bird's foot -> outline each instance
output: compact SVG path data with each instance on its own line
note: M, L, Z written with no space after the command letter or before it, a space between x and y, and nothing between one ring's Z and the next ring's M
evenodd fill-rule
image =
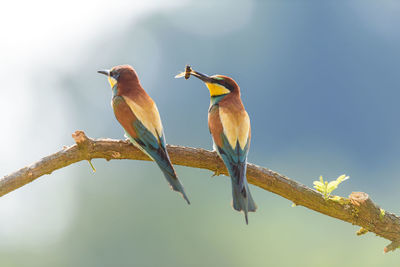
M218 168L217 166L217 168L214 172L211 177L220 176L222 174Z
M223 173L220 170L219 166L217 165L216 169L211 177L219 176ZM216 149L215 145L212 147L214 148L213 153L215 150L216 154L216 159L217 161L221 158L220 157L217 150Z

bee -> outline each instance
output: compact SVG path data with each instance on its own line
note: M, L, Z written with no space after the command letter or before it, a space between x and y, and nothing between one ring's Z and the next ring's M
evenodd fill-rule
M190 65L186 65L185 70L185 76L184 76L186 80L190 78L190 75L192 70Z
M192 71L192 69L190 65L186 65L185 70L186 71L182 72L175 76L175 78L179 78L184 77L186 80L189 79Z

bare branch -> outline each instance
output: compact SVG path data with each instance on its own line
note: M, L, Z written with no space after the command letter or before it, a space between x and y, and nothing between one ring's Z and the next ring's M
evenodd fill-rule
M362 227L362 232L371 232L393 242L385 248L385 252L395 250L400 243L400 218L392 213L386 212L375 204L365 192L353 192L348 198L337 198L325 200L320 193L280 174L253 164L248 164L247 176L249 183L279 195L295 203L318 212ZM127 141L104 139L93 140L89 138L81 131L77 131L73 134L76 144L46 157L35 163L0 179L0 197L32 181L45 174L51 174L53 171L83 160L90 160L96 158L103 158L107 160L116 159L151 160ZM168 145L168 151L174 164L196 168L207 169L218 175L223 174L227 175L227 171L223 163L216 153L203 149Z

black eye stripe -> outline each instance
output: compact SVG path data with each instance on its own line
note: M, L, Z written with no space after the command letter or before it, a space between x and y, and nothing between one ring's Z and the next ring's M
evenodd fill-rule
M113 70L114 71L110 71L110 77L114 78L114 79L118 80L119 76L119 73L117 71Z
M232 91L234 90L234 87L225 80L219 80L218 83L219 84L223 86L229 90Z

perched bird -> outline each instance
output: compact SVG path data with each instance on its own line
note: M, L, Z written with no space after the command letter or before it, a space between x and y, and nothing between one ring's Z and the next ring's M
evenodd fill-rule
M238 85L232 78L221 75L208 76L193 70L187 65L186 70L176 76L176 78L185 77L186 80L192 75L203 81L209 90L211 99L208 114L208 122L209 128L214 144L214 148L222 159L228 170L232 184L233 208L238 211L243 211L245 216L246 224L248 224L248 212L252 212L256 211L257 207L250 193L246 177L247 159L250 144L251 134L249 117L243 106L240 96L240 89Z
M189 205L190 204L183 187L178 178L172 165L167 151L164 133L159 113L155 103L145 91L140 84L138 76L135 70L129 65L114 66L111 70L101 70L97 72L107 76L112 90L112 100L111 104L116 118L125 130L125 134L132 143L157 163L173 190L180 192Z

